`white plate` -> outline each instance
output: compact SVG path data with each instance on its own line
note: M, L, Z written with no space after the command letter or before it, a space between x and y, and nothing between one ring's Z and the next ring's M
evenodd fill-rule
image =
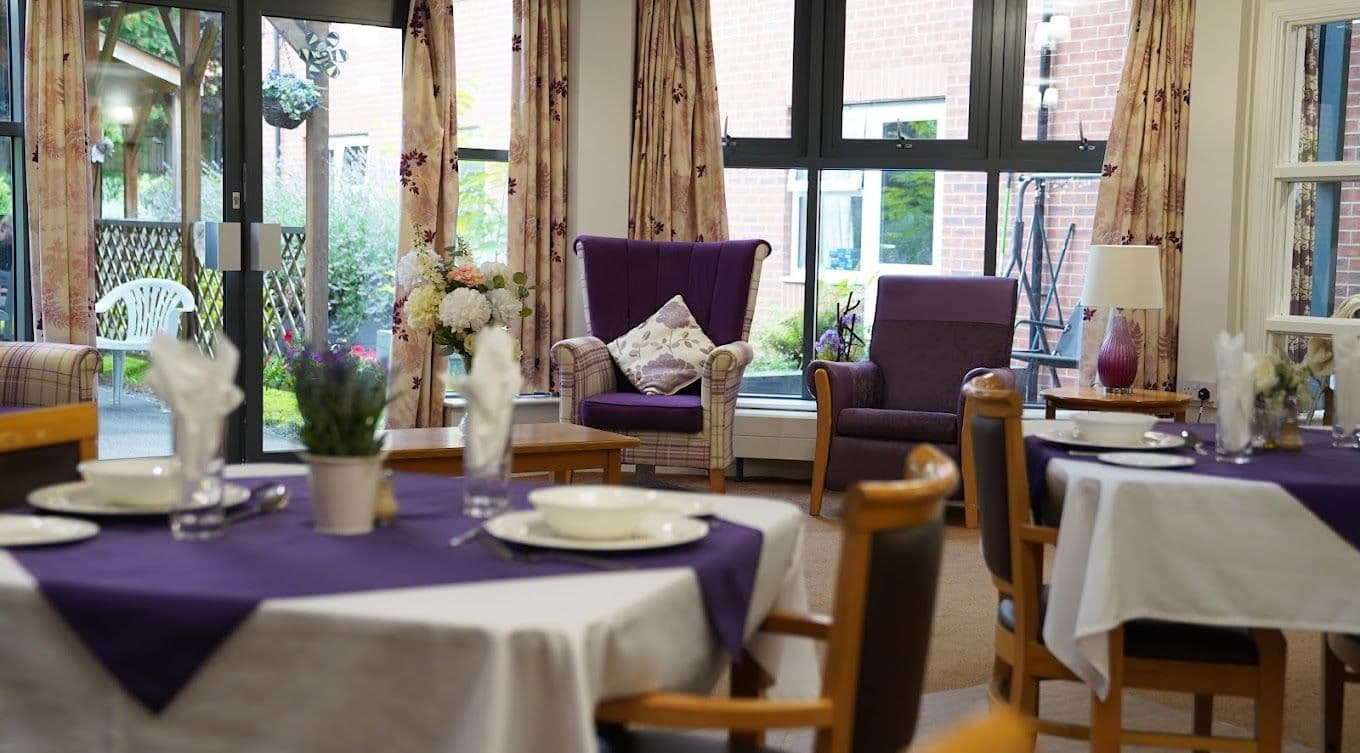
M64 543L82 540L98 535L99 525L89 521L54 516L0 515L0 546L7 547L37 546Z
M62 513L107 516L143 516L166 515L170 513L170 506L148 506L111 503L102 501L97 498L88 482L79 481L48 486L32 491L27 499L31 506L44 510ZM244 487L230 483L224 483L224 507L233 507L248 501L251 492Z
M710 494L679 491L671 491L622 486L595 486L617 499L637 500L658 511L672 513L689 517L703 517L715 515L714 497ZM532 502L564 491L587 489L592 487L580 485L559 487L547 487L529 492L529 497Z
M1079 437L1073 429L1053 429L1036 435L1043 441L1066 446L1093 449L1142 450L1163 450L1179 448L1185 445L1185 439L1179 436L1153 431L1146 432L1138 442L1125 444L1090 442Z
M1181 455L1157 453L1135 452L1108 452L1097 455L1097 459L1108 464L1139 468L1160 469L1181 468L1195 465L1195 458Z
M589 551L626 551L652 549L675 546L696 541L707 535L710 527L702 521L676 514L662 512L650 513L644 517L638 532L630 538L597 541L565 538L555 535L537 511L515 511L502 514L488 521L484 526L486 531L497 538L514 543L554 549Z

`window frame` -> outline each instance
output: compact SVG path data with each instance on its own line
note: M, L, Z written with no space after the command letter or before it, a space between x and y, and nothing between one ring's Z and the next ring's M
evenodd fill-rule
M1241 228L1245 251L1237 277L1235 326L1246 335L1247 347L1260 353L1290 337L1329 336L1360 332L1360 320L1289 314L1289 284L1292 273L1292 231L1294 207L1290 195L1298 183L1360 182L1360 160L1299 163L1292 152L1296 147L1296 108L1298 93L1295 67L1299 59L1298 31L1307 26L1360 18L1360 0L1273 0L1262 8L1257 34L1257 52L1248 109L1256 114L1249 126L1249 163Z
M724 169L806 170L809 214L801 233L793 234L802 243L803 273L803 369L812 361L816 316L820 229L812 198L820 195L820 173L825 170L920 170L985 174L986 182L983 239L983 275L997 275L1001 174L1024 172L1056 172L1100 174L1106 141L1026 141L1022 139L1023 85L1028 0L974 0L968 135L965 140L913 140L903 148L893 141L846 140L841 137L844 77L845 17L848 0L794 0L792 102L789 138L754 138L731 132L723 137ZM804 384L801 400L812 396ZM801 268L794 262L789 273L797 274ZM743 393L752 397L790 397ZM797 249L789 249L794 260L800 256Z

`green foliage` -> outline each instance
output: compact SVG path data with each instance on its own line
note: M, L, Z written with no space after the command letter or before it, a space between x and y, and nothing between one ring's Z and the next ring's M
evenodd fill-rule
M285 114L294 120L302 120L320 104L321 98L317 87L310 81L291 74L272 72L267 75L261 89L262 97L276 101Z
M153 7L141 11L128 14L124 16L118 32L119 39L172 64L177 63L174 48L158 10ZM180 11L176 9L169 9L173 22L178 21ZM109 19L104 19L101 23L101 28L107 33Z
M13 177L10 171L0 172L0 217L7 217L13 214Z
M801 367L803 348L803 312L800 308L786 314L773 322L760 322L754 328L752 335L756 356L751 371L756 373L774 371L796 371ZM865 283L843 279L834 282L819 284L816 326L813 336L814 340L827 330L836 326L836 304L844 301L851 291L858 297L863 295Z
M508 245L506 215L507 164L501 163L463 161L460 166L458 232L459 238L467 241L474 258L480 261L503 259Z
M287 391L291 392L294 387L293 377L288 367L287 358L271 354L266 356L264 362L262 379L264 387L271 389Z
M302 428L302 419L296 398L292 391L265 387L263 391L262 403L263 407L263 423L266 427L291 436L298 436Z
M140 385L144 382L146 374L149 370L150 364L148 359L130 354L126 354L125 359L124 386ZM109 355L103 355L100 374L112 376L113 372L113 357Z
M302 419L299 437L310 453L318 455L353 457L371 456L381 451L382 441L376 434L379 422L387 404L386 373L383 367L349 351L332 348L324 352L301 350L289 358L289 369L294 379L297 407Z

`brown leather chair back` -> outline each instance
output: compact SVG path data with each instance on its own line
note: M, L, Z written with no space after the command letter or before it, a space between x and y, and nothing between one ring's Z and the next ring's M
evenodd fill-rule
M974 379L963 387L966 401L961 449L965 497L976 501L979 520L984 562L995 579L1008 584L1013 582L1013 534L1011 522L1014 508L1027 510L1029 504L1021 429L1022 404L1020 397L1001 375L990 373Z

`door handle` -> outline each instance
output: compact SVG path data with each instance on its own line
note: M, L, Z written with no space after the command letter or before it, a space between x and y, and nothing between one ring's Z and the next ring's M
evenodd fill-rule
M279 271L282 267L282 237L281 226L276 223L250 223L250 237L253 261L252 269L260 271Z
M193 250L202 268L223 271L242 271L241 242L241 230L240 223L232 222L200 222L193 222L192 229L191 242Z

